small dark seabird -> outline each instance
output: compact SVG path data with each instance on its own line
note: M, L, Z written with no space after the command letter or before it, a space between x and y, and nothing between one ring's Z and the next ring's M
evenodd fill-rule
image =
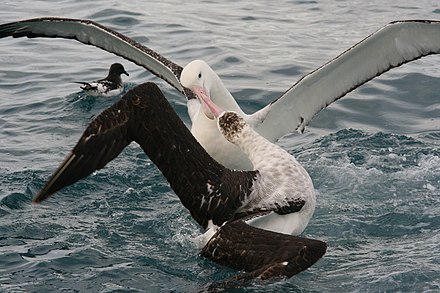
M82 84L81 88L85 91L87 95L92 96L104 96L109 97L118 95L123 92L123 82L122 84L121 74L130 75L126 71L122 64L118 63L113 63L110 68L108 74L105 78L96 81L90 82L75 82Z
M14 22L0 25L0 38L9 37L45 37L75 39L80 42L95 46L120 56L145 68L171 85L186 96L188 100L188 110L192 123L191 131L203 147L219 162L229 168L252 171L253 167L248 157L237 147L228 141L220 134L215 121L199 114L200 104L192 92L194 86L203 86L206 94L222 109L236 112L264 137L272 142L289 133L296 131L302 132L311 119L321 110L361 85L391 69L428 55L440 53L440 22L428 20L412 20L394 21L384 26L328 62L302 77L276 99L255 113L248 115L244 113L218 76L207 63L200 60L191 61L184 68L145 46L122 34L90 20L45 17Z
M237 275L218 284L212 284L211 288L227 288L245 285L255 278L266 280L291 277L313 265L325 254L327 246L325 242L292 235L303 231L313 213L315 205L315 195L309 175L293 157L279 147L258 135L236 112L225 112L217 118L221 132L246 152L256 167L253 171L239 171L226 168L214 160L196 140L172 108L158 87L153 83L146 83L133 88L119 101L101 113L87 128L77 144L35 198L33 202L41 202L57 191L85 177L104 166L119 155L122 150L135 140L167 179L171 187L192 216L206 231L201 237L201 255L218 263L242 271ZM204 104L211 101L201 99Z

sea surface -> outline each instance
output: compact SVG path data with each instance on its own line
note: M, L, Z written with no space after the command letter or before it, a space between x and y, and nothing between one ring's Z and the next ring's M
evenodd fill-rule
M8 38L0 40L0 292L196 292L208 284L236 274L234 270L223 267L200 257L194 240L202 231L179 201L164 178L137 145L133 144L106 167L74 185L64 189L41 205L31 205L31 200L76 143L88 123L98 114L120 98L95 98L86 96L74 82L95 80L105 76L111 63L121 62L131 76L123 77L126 89L147 81L157 82L182 119L189 126L185 98L168 85L143 69L117 56L72 40ZM440 292L440 56L433 55L397 68L367 83L319 113L302 134L289 134L278 142L302 163L311 175L317 194L316 212L303 235L328 242L328 250L325 256L308 270L289 279L267 284L258 282L232 292ZM376 0L326 1L292 0L267 1L169 1L3 0L0 4L0 22L4 23L33 17L54 16L91 19L129 36L183 66L195 59L204 59L213 67L246 112L253 112L273 100L302 76L328 61L390 21L402 19L440 19L440 2L427 0L383 1Z

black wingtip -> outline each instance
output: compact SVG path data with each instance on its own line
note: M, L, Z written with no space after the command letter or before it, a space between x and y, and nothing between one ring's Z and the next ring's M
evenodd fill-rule
M33 199L33 203L39 203L45 200L59 190L87 176L93 172L104 167L110 161L117 157L122 150L132 141L131 132L131 127L138 129L137 124L132 125L129 121L133 120L137 120L134 113L136 108L149 107L152 101L149 97L157 97L158 100L167 101L157 85L151 82L148 82L137 86L126 93L121 100L105 110L92 121L82 135L75 147L56 170L42 189Z
M50 197L54 192L50 193L50 191L49 193L46 185L45 188L44 188L33 198L32 203L37 204L38 204Z
M34 204L38 204L42 202L38 200L37 200L36 196L34 199L33 197L32 203Z
M54 193L48 193L43 191L45 190L41 190L32 200L32 203L35 204L39 204L43 201L49 198Z

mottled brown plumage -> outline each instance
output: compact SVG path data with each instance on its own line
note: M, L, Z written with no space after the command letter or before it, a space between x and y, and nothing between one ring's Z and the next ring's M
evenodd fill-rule
M234 137L235 137L241 132L243 128L246 123L244 119L240 117L237 113L233 112L227 112L218 119L218 124L220 128L220 130L225 138L230 141L235 141Z

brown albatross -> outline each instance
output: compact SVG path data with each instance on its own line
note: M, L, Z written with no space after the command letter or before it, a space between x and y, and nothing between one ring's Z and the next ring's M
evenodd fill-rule
M104 166L119 155L122 150L133 141L138 144L167 179L171 187L192 216L205 230L201 255L218 263L242 271L237 275L213 286L223 288L243 285L255 278L265 280L282 277L288 278L310 267L326 253L327 244L321 241L292 235L284 233L301 233L313 213L315 205L315 196L310 178L307 173L296 160L285 151L256 134L243 119L230 119L227 114L219 118L219 127L237 139L236 143L241 147L245 147L248 137L255 139L245 151L259 168L251 171L240 171L227 169L212 158L196 140L172 108L155 83L146 83L133 88L119 101L104 111L90 123L77 144L34 199L38 204L62 188L72 184ZM276 157L271 161L258 158L267 151ZM287 180L280 180L279 172L285 170ZM283 218L286 223L279 232L277 227ZM261 149L254 150L255 144L262 145ZM292 192L296 187L302 192ZM282 166L271 166L280 162Z

